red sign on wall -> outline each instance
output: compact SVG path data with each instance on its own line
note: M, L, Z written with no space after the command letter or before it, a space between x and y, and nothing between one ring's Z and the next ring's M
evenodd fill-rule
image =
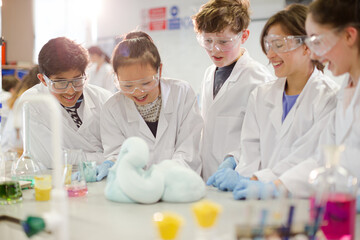
M163 7L159 8L155 8L149 9L148 13L149 19L149 30L153 31L154 30L165 30L166 28L166 21L167 23L166 16L166 7Z

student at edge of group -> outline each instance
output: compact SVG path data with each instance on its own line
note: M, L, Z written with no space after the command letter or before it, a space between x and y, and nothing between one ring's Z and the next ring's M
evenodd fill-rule
M297 4L292 5L270 17L266 23L261 34L261 47L272 65L278 80L263 84L256 88L250 95L243 126L240 149L229 154L220 169L209 179L208 184L212 184L222 190L233 191L237 183L242 179L250 179L271 182L279 177L283 173L307 158L314 153L322 130L336 104L336 95L339 85L322 73L323 65L311 60L310 56L311 52L304 42L306 38L305 22L308 9L305 5Z
M86 84L86 79L85 70L89 62L88 51L80 45L69 39L64 37L60 37L49 40L41 49L38 56L39 72L38 77L41 83L36 85L24 92L20 99L35 95L49 93L53 95L60 104L62 131L63 136L61 148L66 149L82 149L88 161L95 161L99 164L104 162L103 151L100 134L100 114L102 107L105 102L111 95L109 91L94 85ZM51 139L53 132L51 118L52 111L48 107L48 105L37 102L29 102L30 118L29 128L30 150L33 157L38 160L43 168L52 168L52 144Z
M242 131L242 126L249 95L254 88L258 85L274 78L266 67L251 58L249 52L242 46L249 37L249 30L247 29L250 22L250 4L248 0L211 0L202 6L197 14L193 16L193 22L199 44L204 47L214 64L206 70L202 84L201 97L201 111L204 121L204 126L200 151L200 155L203 163L202 176L206 181L216 170L223 161L224 155L240 146L240 139Z
M115 47L112 58L113 69L117 77L120 91L114 94L105 104L101 116L101 134L106 162L113 164L124 141L129 137L136 136L143 138L149 146L150 154L147 168L166 159L170 159L184 166L189 167L200 174L201 168L201 162L199 156L199 144L203 121L199 111L195 93L187 82L162 77L162 65L159 53L150 36L143 32L131 32Z
M311 57L320 62L328 65L328 68L335 77L347 73L346 78L341 87L336 108L322 134L319 142L317 154L281 175L275 183L282 184L295 196L306 197L310 196L311 192L311 188L308 181L310 172L320 166L324 166L324 162L322 157L320 157L323 145L345 145L345 150L341 156L340 165L345 168L360 180L360 104L360 86L359 82L360 76L360 3L356 0L317 0L309 5L309 12L306 21L306 30L309 37L306 42L312 52ZM358 189L357 204L357 211L360 212L360 189Z

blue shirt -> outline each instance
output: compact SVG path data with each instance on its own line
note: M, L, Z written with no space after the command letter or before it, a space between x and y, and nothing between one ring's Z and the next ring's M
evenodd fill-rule
M283 105L283 111L282 122L283 122L289 112L295 103L299 95L286 95L285 91L284 90L283 97L283 101L282 99Z

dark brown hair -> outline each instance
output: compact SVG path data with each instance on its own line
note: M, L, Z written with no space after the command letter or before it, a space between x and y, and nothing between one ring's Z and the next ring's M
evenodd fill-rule
M88 48L88 51L90 55L97 55L101 57L104 57L106 62L109 63L110 63L110 59L107 55L107 54L103 52L100 48L101 47L95 46L91 46L93 47Z
M359 35L360 27L360 0L316 0L309 5L309 13L314 21L319 24L323 25L327 25L333 28L340 30L348 26L352 26L357 28ZM358 46L360 49L360 38L358 35Z
M44 74L49 77L53 75L59 74L71 70L78 70L84 74L87 66L89 62L89 58L88 51L79 44L67 38L63 37L59 37L50 40L44 45L40 51L38 58L39 68L40 72Z
M291 4L285 9L280 11L268 19L262 31L260 38L260 42L263 52L266 54L264 42L264 39L268 34L269 29L274 25L279 24L284 32L287 34L297 36L306 36L305 22L308 11L308 7L304 5L300 4ZM320 70L323 71L324 67L320 62L312 60L313 64Z
M249 9L250 5L249 0L210 0L207 4L202 5L198 13L192 17L194 26L194 30L198 33L207 32L211 33L223 31L226 27L230 26L231 31L235 33L239 33L243 30L248 28L250 21L250 11Z
M149 64L157 71L161 64L161 59L157 48L153 42L152 38L144 32L138 31L136 32L131 32L125 35L122 41L118 43L113 52L112 57L112 63L114 71L116 74L119 67L130 65L135 63L139 63L144 65Z

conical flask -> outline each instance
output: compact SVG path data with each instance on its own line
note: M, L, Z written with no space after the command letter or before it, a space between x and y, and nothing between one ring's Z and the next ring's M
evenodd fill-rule
M320 228L327 239L355 239L356 202L357 180L348 170L340 166L340 156L345 148L343 145L328 145L324 147L325 166L312 171L310 175L309 181L312 185L313 195L310 199L311 211L311 217L316 229Z
M11 175L12 173L12 179L17 180L31 181L34 186L34 177L42 173L39 162L33 158L29 146L30 146L29 133L30 129L29 128L29 106L26 101L23 106L23 140L24 144L23 149L23 153L19 159L12 164Z

